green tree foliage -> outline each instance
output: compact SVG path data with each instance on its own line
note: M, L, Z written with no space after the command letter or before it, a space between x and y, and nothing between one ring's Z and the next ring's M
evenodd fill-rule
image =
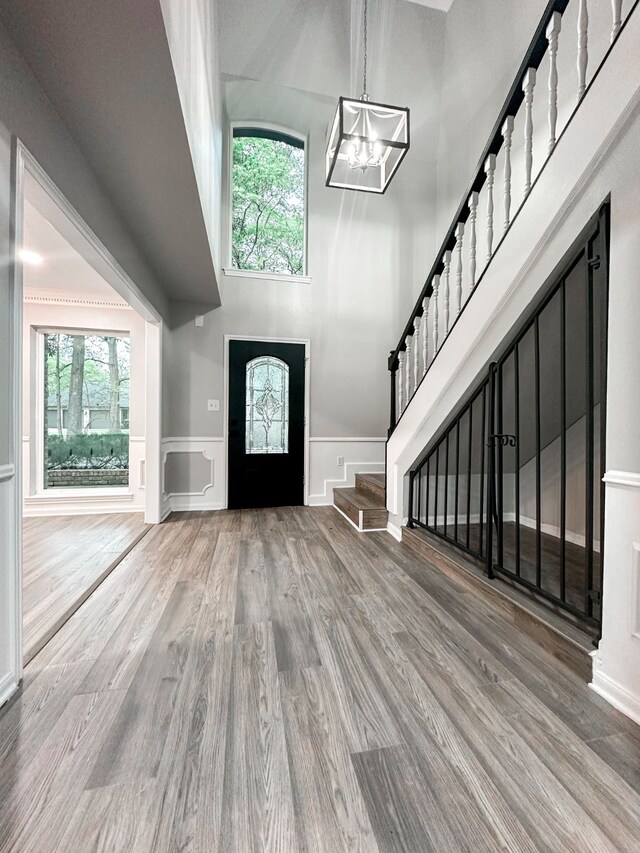
M304 236L304 150L280 141L255 137L236 137L233 142L233 190L232 257L234 267L239 269L294 274L303 274Z

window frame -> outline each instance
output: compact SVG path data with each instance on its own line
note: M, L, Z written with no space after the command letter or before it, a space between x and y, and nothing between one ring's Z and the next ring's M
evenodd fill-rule
M227 168L228 172L226 184L227 200L227 225L228 231L225 250L227 265L222 269L225 275L243 278L304 283L311 283L308 267L308 221L309 206L308 199L309 181L308 177L309 167L309 135L278 124L253 120L231 121L229 125L227 145ZM292 274L240 269L232 266L233 218L233 153L234 131L239 128L246 130L267 131L301 141L304 154L304 203L303 244L303 274Z
M131 486L103 486L65 487L45 485L45 467L46 463L44 435L45 423L48 425L47 407L44 400L44 379L45 335L50 334L77 335L102 337L111 336L131 340L131 332L97 328L67 327L56 325L34 325L30 327L36 337L31 352L31 358L35 356L37 364L36 371L32 373L32 392L38 402L33 409L31 425L37 436L32 459L36 469L34 497L49 497L73 494L78 496L106 494L111 495L132 494ZM129 429L129 440L131 443L131 434ZM129 380L131 383L131 366Z

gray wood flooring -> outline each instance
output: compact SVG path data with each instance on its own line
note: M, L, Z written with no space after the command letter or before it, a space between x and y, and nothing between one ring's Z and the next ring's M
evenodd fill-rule
M135 545L148 530L142 512L68 516L26 517L23 522L23 607L24 659L27 663L49 640L95 589L123 555Z
M245 851L413 851L640 851L640 730L592 693L578 678L495 612L384 533L361 535L331 508L298 508L175 515L148 533L26 668L23 688L0 712L0 851L46 853L178 851L241 853Z

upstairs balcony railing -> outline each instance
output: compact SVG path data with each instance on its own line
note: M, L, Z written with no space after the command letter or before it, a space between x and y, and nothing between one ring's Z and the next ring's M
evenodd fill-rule
M391 435L460 315L468 306L496 251L528 197L534 183L581 102L590 83L606 60L619 34L640 0L550 0L542 17L468 188L460 204L397 346L389 358L391 384L390 429ZM596 65L590 58L592 40L601 58Z

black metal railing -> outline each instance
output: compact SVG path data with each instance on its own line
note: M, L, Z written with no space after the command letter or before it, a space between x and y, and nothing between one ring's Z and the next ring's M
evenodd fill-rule
M465 193L446 234L396 347L390 354L388 362L391 383L389 436L393 432L405 409L429 370L443 343L476 291L497 249L508 232L557 143L567 128L584 95L604 64L616 40L640 1L612 4L611 44L588 81L587 62L588 15L585 0L549 0ZM550 76L548 88L550 138L546 154L537 173L532 172L533 143L532 108L535 73L546 55L555 70L562 16L571 1L578 5L578 39L573 38L569 47L577 52L577 102L567 118L561 133L557 133L557 79L555 87ZM524 196L517 211L511 212L511 174L510 155L514 118L525 104ZM501 151L509 168L504 170L504 218L499 239L494 241L493 187L496 176L496 156ZM480 192L488 194L483 203L488 204L487 224L488 260L484 269L476 278L476 254L486 256L486 244L479 245L475 226ZM462 245L469 238L470 266L463 269ZM455 277L455 288L450 286Z
M586 622L599 627L601 610L604 504L606 369L608 282L609 209L606 203L575 244L539 306L525 319L477 387L436 438L410 476L409 525L424 528L484 562L488 576L503 575Z

